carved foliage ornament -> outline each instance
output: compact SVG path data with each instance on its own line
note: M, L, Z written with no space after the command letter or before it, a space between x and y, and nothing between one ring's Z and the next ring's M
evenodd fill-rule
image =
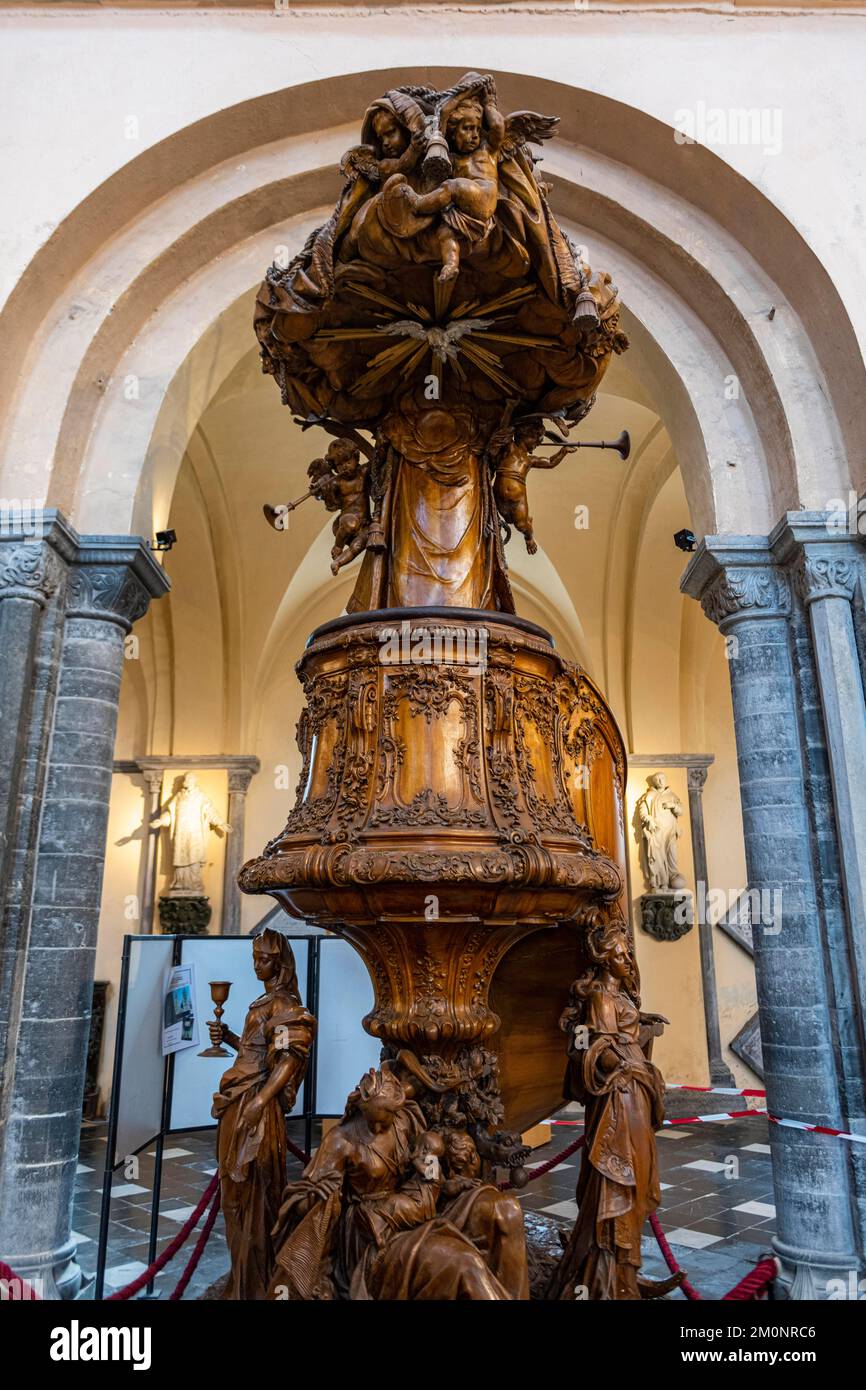
M26 544L0 545L0 594L7 597L15 595L36 599L41 602L50 597L57 587L61 576L61 566L57 557L49 547L38 543Z
M703 594L701 601L707 617L718 625L734 618L784 616L789 612L790 597L786 578L775 569L750 568L725 570Z
M67 616L72 617L96 618L115 622L127 630L148 611L150 596L142 583L122 564L98 568L91 566L76 568L71 572L67 590Z
M810 555L807 551L801 558L795 570L795 578L798 593L807 604L819 598L835 597L852 598L857 578L857 567L855 562L849 559Z

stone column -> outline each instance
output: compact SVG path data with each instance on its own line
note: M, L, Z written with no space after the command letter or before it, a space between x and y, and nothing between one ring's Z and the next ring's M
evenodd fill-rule
M17 1004L16 982L25 964L21 948L26 941L26 916L21 910L32 875L33 846L44 775L56 672L56 656L60 635L57 590L65 581L66 566L74 553L75 537L56 512L45 513L39 536L27 536L8 527L0 537L0 708L0 961L0 1066L7 1071L7 1045L16 1026ZM0 1134L8 1111L8 1098L0 1085Z
M833 553L831 545L806 544L795 568L798 589L809 614L826 737L848 919L852 926L851 945L862 1012L866 993L866 705L853 623L851 602L858 576L855 560ZM799 527L788 528L795 537Z
M227 819L233 830L227 838L224 866L223 899L221 933L227 935L235 935L240 933L241 897L237 882L238 873L244 862L244 839L246 796L252 775L259 770L259 760L251 757L244 766L236 764L228 768L228 808Z
M832 988L826 966L805 785L803 737L790 641L791 595L787 575L775 566L767 541L743 536L703 540L683 579L684 591L701 600L706 613L728 639L749 887L782 906L777 920L773 909L754 926L755 963L768 1107L771 1114L835 1128L846 1128L839 1078L839 1060L832 1018ZM777 1214L776 1249L795 1297L826 1297L828 1282L859 1268L849 1158L844 1145L830 1137L771 1125L770 1133Z
M17 1273L40 1280L45 1297L74 1296L81 1282L70 1224L81 1115L116 722L125 635L155 597L168 589L166 577L140 538L78 537L65 585L57 683L52 708L41 711L50 722L50 744L35 847L34 875L21 947L23 968L18 972L4 1083L7 1106L0 1161L0 1251Z
M833 837L835 879L842 885L825 908L828 959L835 990L835 1013L838 1023L846 1130L866 1135L866 1040L862 1037L866 1018L866 703L852 609L855 590L863 587L863 546L845 531L830 529L824 513L793 513L777 527L771 538L774 552L788 560L808 617L832 806L825 809L823 832ZM862 1145L851 1145L851 1157L862 1244L866 1235L866 1152Z
M706 913L700 910L698 923L703 999L710 1081L713 1086L735 1086L734 1078L722 1055L716 978L714 962L713 927L706 919ZM687 767L687 780L696 892L699 904L705 902L708 888L708 873L702 799L703 788L706 782L708 769L705 765Z

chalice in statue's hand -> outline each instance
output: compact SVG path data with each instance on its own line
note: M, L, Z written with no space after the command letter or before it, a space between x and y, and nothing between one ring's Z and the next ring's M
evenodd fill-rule
M223 1004L227 1001L232 982L226 981L211 981L209 984L212 1000L215 1006L215 1023L217 1027L222 1028ZM197 1054L201 1057L229 1057L232 1055L220 1044L215 1044Z

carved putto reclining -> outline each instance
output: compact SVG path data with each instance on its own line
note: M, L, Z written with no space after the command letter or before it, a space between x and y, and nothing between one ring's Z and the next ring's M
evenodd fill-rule
M369 107L362 125L362 142L343 157L344 189L331 216L286 268L271 267L258 295L255 323L265 371L275 376L284 400L306 428L315 423L361 451L335 468L337 481L325 488L311 480L310 493L338 512L333 562L337 568L366 552L348 611L429 604L515 611L503 554L501 523L519 528L531 553L535 546L525 493L529 468L556 466L565 455L531 457L547 438L555 442L587 414L612 354L625 350L617 291L606 273L593 273L553 218L531 149L553 135L559 119L523 112L502 115L493 78L470 72L445 92L418 86L393 89Z

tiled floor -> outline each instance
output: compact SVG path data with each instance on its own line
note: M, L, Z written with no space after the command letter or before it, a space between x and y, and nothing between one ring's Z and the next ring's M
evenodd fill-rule
M113 1183L106 1268L105 1297L132 1280L147 1267L155 1148L151 1144L138 1158L138 1173L131 1179L118 1172ZM157 1252L176 1236L179 1226L193 1210L215 1170L214 1131L172 1135L164 1150ZM79 1246L79 1262L88 1274L95 1272L105 1149L105 1126L89 1126L83 1130L72 1225L86 1243ZM222 1218L220 1214L196 1272L183 1297L192 1300L225 1272L228 1264ZM194 1244L193 1236L156 1279L155 1289L164 1300L175 1286ZM303 1141L303 1125L293 1139Z
M697 1289L708 1299L719 1298L743 1276L769 1247L775 1223L766 1119L758 1117L666 1128L659 1132L658 1150L662 1190L661 1223L675 1254ZM111 1204L106 1283L106 1295L132 1279L146 1267L154 1159L152 1150L141 1155L137 1175L117 1177ZM158 1250L177 1234L178 1227L197 1203L215 1168L212 1131L172 1135L166 1146L161 1193ZM104 1127L88 1127L83 1132L73 1222L80 1239L79 1260L88 1273L95 1269L105 1145ZM574 1194L580 1156L576 1155L519 1193L522 1205L570 1228L576 1213ZM227 1258L221 1215L184 1298L193 1299L227 1270ZM535 1152L532 1163L540 1163L567 1147L583 1130L571 1123L554 1126L551 1144ZM644 1273L651 1278L665 1278L668 1271L648 1226L644 1239ZM156 1289L164 1299L177 1283L192 1240L156 1279ZM289 1131L295 1143L303 1144L303 1126L295 1122ZM561 1119L574 1121L577 1111L562 1112ZM290 1175L300 1173L300 1166L290 1158Z
M659 1220L676 1258L704 1298L718 1299L739 1281L768 1249L776 1227L766 1118L757 1116L744 1119L667 1127L659 1131L657 1148L662 1192ZM577 1168L560 1166L521 1193L522 1205L571 1227L575 1214L574 1193ZM652 1279L663 1279L669 1273L648 1225L642 1242L644 1255L643 1274ZM581 1126L555 1125L552 1145L537 1152L536 1161L543 1161L555 1149L563 1149L582 1133ZM560 1118L570 1120L575 1116L564 1111ZM677 1290L671 1298L684 1298ZM579 1164L579 1154L569 1162Z

